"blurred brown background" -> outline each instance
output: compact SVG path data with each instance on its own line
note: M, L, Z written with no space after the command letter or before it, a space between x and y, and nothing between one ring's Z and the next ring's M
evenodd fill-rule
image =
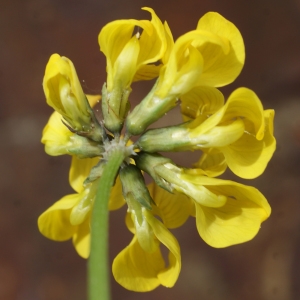
M1 133L0 156L0 192L0 300L86 300L86 262L77 255L70 242L58 243L45 239L37 230L37 217L55 201L71 191L68 182L69 157L50 157L45 154L40 140L42 130L53 110L46 105L41 85L45 67L50 55L55 52L68 57L73 61L87 93L99 93L105 78L105 60L98 47L97 38L99 31L107 22L122 18L149 19L149 14L139 9L144 6L153 7L160 18L168 21L175 38L189 30L194 29L200 16L209 11L217 11L235 24L241 30L246 46L246 63L241 75L235 82L223 90L226 96L238 86L246 86L255 90L263 102L265 108L276 108L275 132L278 142L277 150L265 173L259 178L245 183L258 187L265 195L274 209L271 218L264 223L258 236L251 242L224 249L214 249L205 244L198 235L192 218L181 228L174 231L182 250L182 271L176 286L171 289L160 287L151 293L139 294L127 291L111 280L113 300L153 299L252 300L285 300L300 299L300 262L299 258L300 242L300 180L300 0L169 0L137 1L106 0L0 0L0 75L0 129ZM129 243L131 237L124 225L125 208L111 214L110 251L112 260L119 251ZM133 85L132 101L139 101L146 92L144 85ZM185 165L189 163L188 156L174 157L177 163ZM173 121L180 116L175 112L167 115ZM229 173L227 177L242 182L246 182L236 178Z

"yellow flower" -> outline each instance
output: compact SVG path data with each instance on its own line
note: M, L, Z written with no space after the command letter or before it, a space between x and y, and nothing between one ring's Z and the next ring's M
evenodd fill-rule
M160 20L152 9L148 8L143 8L151 13L152 17L152 21L144 20L120 20L109 23L100 31L99 38L100 49L107 58L107 89L104 84L103 91L103 95L102 108L105 125L111 132L116 133L121 131L125 117L129 109L129 105L128 98L131 91L131 82L138 80L148 80L158 76L161 65L153 64L166 59L167 45L171 46L173 40L166 24L164 27ZM142 33L133 34L135 27L142 28Z
M193 114L195 119L182 125L159 129L153 129L148 131L139 138L137 145L146 152L197 150L199 149L204 151L206 160L210 155L217 155L214 158L210 157L210 161L216 166L220 167L221 165L224 172L224 159L231 170L237 175L243 178L255 178L263 173L276 148L276 141L273 135L273 124L274 110L264 110L260 100L254 92L245 88L239 88L232 93L225 105L221 106L222 98L216 90L211 90L210 94L204 94L208 91L201 88L195 88L191 94L191 98L187 93L183 99L184 105L184 111L189 119ZM211 102L208 105L205 96L210 95ZM199 99L198 108L195 99L198 92ZM203 160L195 166L202 168Z
M204 176L196 176L183 171L179 177L183 182L183 186L187 183L204 191L201 198L193 198L196 210L196 223L199 234L206 243L213 247L219 248L241 243L248 241L255 237L261 227L261 223L267 219L270 215L271 209L265 197L256 189L250 186L243 185L232 181L212 178ZM188 195L190 191L180 187L175 188Z
M182 36L176 41L168 62L161 71L159 82L155 95L160 99L164 99L169 95L178 96L187 92L195 86L210 86L212 87L223 86L232 82L239 74L243 66L245 57L243 40L241 35L237 28L230 22L217 13L210 12L206 14L200 19L196 30L189 32Z
M257 177L263 173L275 150L276 146L276 141L273 135L273 128L274 110L264 110L260 100L254 92L245 88L239 88L232 93L224 106L208 118L203 114L185 126L189 132L188 136L194 145L193 149L204 149L215 148L223 154L226 162L230 169L238 176L249 179ZM214 153L218 155L216 150Z
M262 222L270 216L271 209L265 197L255 188L230 181L207 177L201 174L197 174L191 169L182 169L173 164L167 159L158 155L152 155L144 153L137 158L137 166L151 175L155 182L163 188L171 192L177 191L189 197L194 202L197 228L200 235L206 243L216 248L224 247L245 242L252 239L258 233ZM192 216L195 213L191 212Z
M50 117L48 122L43 130L41 142L45 145L45 152L50 155L54 156L66 154L77 155L81 157L91 157L96 156L101 154L101 148L98 144L91 140L85 138L76 134L71 131L65 126L63 122L62 115L55 111ZM86 95L91 106L92 107L99 101L100 97L99 95Z
M167 63L161 69L157 84L150 93L133 111L127 119L126 126L130 133L135 134L140 134L152 123L162 116L176 105L178 97L188 92L195 87L200 86L209 90L213 87L223 86L232 82L239 74L244 64L245 54L243 40L241 35L237 28L230 22L218 14L210 12L206 14L200 19L196 30L187 33L180 37L175 43L170 52ZM141 113L147 109L147 116Z
M93 139L97 141L102 141L102 131L95 117L85 94L84 94L77 75L74 65L68 58L59 56L58 54L53 54L50 58L45 71L45 75L43 81L43 85L44 91L48 105L54 108L67 122L70 130L75 132L84 134L85 136L89 135L93 135Z
M65 196L55 203L42 214L38 219L38 226L41 233L48 238L57 241L65 241L72 238L73 244L77 252L81 257L86 258L89 256L90 248L90 215L96 193L98 180L91 183L84 187L83 182L87 177L92 167L96 165L99 161L99 158L87 159L79 159L73 156L70 172L70 184L77 194L72 194ZM115 185L112 189L109 205L109 210L114 210L119 208L125 203L122 196L120 180L118 178Z
M153 78L157 76L159 68L150 64L161 60L166 50L167 44L164 27L160 20L152 9L144 7L143 9L150 12L152 16L152 20L120 20L111 22L103 27L99 35L99 41L100 49L107 58L107 89L110 93L116 86L120 85L122 89L128 89L134 79L142 76L144 80ZM132 34L136 26L142 29L142 33Z
M154 212L162 218L163 223L158 220L148 209L140 206L140 213L133 209L127 214L126 221L127 226L134 236L130 244L118 254L113 263L113 274L117 282L127 289L140 292L150 291L161 285L168 287L172 287L176 282L180 272L181 264L180 248L176 239L167 228L175 228L180 226L184 223L191 213L192 208L191 201L186 197L179 194L173 195L167 192L153 184L149 186L150 193L154 200L156 205L153 205ZM169 250L168 258L169 262L166 264L160 249L160 242Z

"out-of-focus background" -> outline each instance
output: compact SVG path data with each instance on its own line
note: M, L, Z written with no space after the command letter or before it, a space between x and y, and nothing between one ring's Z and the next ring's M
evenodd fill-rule
M275 132L278 143L277 151L264 174L260 178L250 181L242 181L228 173L228 178L260 188L273 208L272 217L263 224L261 230L254 241L224 249L214 249L205 244L198 235L193 217L181 228L173 231L181 245L182 257L182 270L176 286L171 289L160 287L149 293L135 293L125 290L111 279L113 300L153 299L252 300L285 300L300 299L300 195L300 0L184 0L154 1L88 0L2 0L0 4L0 102L0 130L1 134L0 151L0 193L0 300L86 300L86 262L77 255L70 242L59 243L48 240L39 233L37 227L37 217L54 202L72 191L68 183L69 157L50 157L45 154L40 140L42 130L52 111L46 104L42 89L42 82L45 66L51 54L56 52L70 58L74 63L86 93L99 93L106 76L104 55L100 53L97 38L99 31L107 22L122 18L149 19L149 14L139 9L144 6L153 7L162 21L167 20L175 37L195 28L199 18L208 11L217 11L230 20L239 28L244 38L246 49L246 64L238 79L222 91L227 95L239 86L246 86L256 91L266 108L276 109ZM124 224L125 208L110 214L110 261L132 240ZM148 85L134 84L131 99L136 104L147 91ZM176 111L169 113L165 121L174 123L181 118ZM174 157L176 163L186 165L190 163L189 155Z

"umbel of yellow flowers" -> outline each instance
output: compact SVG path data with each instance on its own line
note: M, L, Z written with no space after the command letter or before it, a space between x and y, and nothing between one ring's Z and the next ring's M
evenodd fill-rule
M72 62L68 58L53 54L47 64L43 85L47 103L55 109L44 130L42 140L49 155L70 154L72 158L69 180L74 193L63 197L44 212L38 219L38 226L41 233L52 240L61 241L72 239L74 247L80 256L88 258L90 250L90 219L98 183L110 154L115 148L123 149L125 157L111 192L109 210L115 210L127 204L126 225L133 235L132 242L114 258L112 272L117 282L127 289L140 292L151 291L160 285L171 287L175 284L181 269L180 247L170 229L182 226L189 217L194 217L199 235L210 246L220 248L249 241L258 233L262 222L270 216L271 209L265 197L255 188L227 180L216 179L229 167L238 177L252 179L263 173L275 150L276 142L273 133L274 110L265 110L258 96L251 89L241 88L234 91L226 101L218 88L234 81L243 67L245 54L242 36L233 24L217 13L209 12L200 19L196 28L174 41L167 23L163 24L151 8L143 8L151 14L151 20L119 20L107 24L99 34L100 49L107 58L107 80L102 89L102 106L103 120L97 120L92 108L99 101L100 96L85 95ZM146 97L131 111L129 98L132 82L157 78L153 87ZM165 151L200 151L200 159L190 168L184 168L158 153ZM164 128L146 129L176 105L180 105L183 119L178 125ZM143 171L153 177L153 184L145 185ZM160 249L161 245L168 249L168 262L164 258ZM130 142L131 136L138 136L135 143Z

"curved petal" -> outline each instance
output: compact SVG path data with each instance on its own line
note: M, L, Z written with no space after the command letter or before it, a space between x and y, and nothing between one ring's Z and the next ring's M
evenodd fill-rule
M103 52L107 59L108 72L110 73L117 58L129 40L131 39L133 30L135 26L140 26L140 22L136 20L131 19L129 20L119 20L111 22L106 25L102 28L100 33L98 37L98 41L100 46L100 50Z
M264 220L270 215L271 209L268 202L262 194L256 189L250 186L244 185L233 181L207 177L208 176L196 176L190 175L185 172L184 171L182 176L181 174L181 178L194 184L204 186L208 189L215 193L229 197L246 199L250 200L260 206L265 210L266 217Z
M116 257L113 262L112 269L113 275L116 281L125 288L132 291L141 292L151 291L160 285L160 281L157 277L157 275L161 270L165 268L165 263L162 256L159 247L154 253L148 253L143 250L139 244L139 243L135 235L130 244L119 253Z
M181 260L179 244L175 238L160 221L153 216L151 212L145 211L145 216L148 223L151 227L157 239L169 249L169 264L166 266L159 247L153 252L145 252L138 242L136 235L134 237L129 246L128 246L118 254L113 263L113 274L117 282L127 289L135 291L143 292L152 290L161 284L167 287L172 287L175 283L179 275L181 267Z
M47 104L60 113L73 129L78 130L84 130L85 126L90 127L91 123L91 113L89 104L83 91L74 66L71 60L68 59L57 54L53 54L50 58L48 64L47 64L43 81L43 87L46 98Z
M200 46L199 50L203 56L205 62L203 72L201 76L201 85L213 86L217 87L226 85L234 81L241 71L243 67L245 58L245 51L242 37L238 29L233 24L217 13L213 12L209 12L200 19L198 23L197 30L206 31L219 37L227 41L231 47L226 53L218 44L208 43Z
M139 54L137 67L139 68L142 65L153 63L161 59L166 51L167 43L165 35L165 29L161 21L155 13L153 9L145 7L141 8L151 13L152 18L150 22L146 21L149 25L149 30L145 26L143 32L140 37L140 46L142 50Z
M90 216L88 216L83 223L78 226L76 231L73 236L73 244L77 252L80 256L84 258L88 258L90 253Z
M161 70L158 85L156 89L155 94L158 98L163 99L171 96L176 97L188 92L190 90L196 85L203 68L203 58L200 52L193 46L191 44L193 40L199 37L199 33L192 31L180 37L175 43L170 53L168 63Z
M43 130L41 142L45 145L45 151L48 155L57 156L57 155L70 154L68 151L68 143L73 133L64 125L62 121L62 117L59 113L55 111L50 117L48 122Z
M227 146L233 143L241 138L244 134L245 127L244 122L240 119L235 120L230 123L214 127L202 134L198 134L198 129L191 130L190 137L194 145L198 148L202 147L209 148L218 148Z
M91 168L95 166L99 161L99 157L83 159L81 159L75 156L72 156L72 160L69 175L69 181L71 186L75 191L79 193L84 189L83 184L84 181L88 176L90 174Z
M146 80L151 80L159 75L160 70L162 66L161 64L159 65L150 64L148 65L142 65L137 71L134 76L133 81L133 82L137 81Z
M189 169L189 174L195 170L196 170L195 174L204 175L211 177L215 177L219 176L224 173L227 167L226 161L224 156L223 153L216 149L214 149L210 148L208 151L203 153L199 161L193 165L193 167L198 168L204 173L198 172L196 171L199 169Z
M222 119L222 123L233 119L237 117L241 117L249 121L253 124L254 128L253 132L250 134L254 134L257 139L260 140L263 138L265 128L264 119L264 112L262 104L260 100L256 94L251 90L247 88L238 88L230 95L227 101L226 106L226 111Z
M55 203L42 214L38 219L38 227L40 232L45 236L50 239L57 241L64 241L70 239L76 231L77 227L70 224L70 213L72 208L79 200L78 194L72 194L64 197Z
M172 194L161 188L157 185L155 183L151 183L148 187L150 194L156 205L157 206L153 206L153 210L158 214L167 228L176 228L182 226L186 221L191 214L192 209L192 201L186 196L179 193Z
M271 158L276 148L276 141L273 135L273 126L274 110L268 110L264 112L265 118L266 130L265 128L264 136L262 140L257 140L254 135L249 134L245 134L237 141L231 145L220 149L224 155L229 168L238 176L243 178L250 179L254 178L262 174Z
M222 93L218 89L211 87L196 87L190 91L186 94L185 94L180 97L181 101L181 112L183 115L185 122L191 119L195 119L201 115L204 115L205 119L210 115L214 113L221 108L224 104L224 97Z
M169 256L168 254L169 263L167 267L160 271L158 275L158 279L160 280L160 284L167 287L173 287L177 280L181 269L181 259L180 248L178 243L176 239L164 225L150 213L147 213L147 220L149 224L150 224L157 239L169 249Z
M128 88L133 80L135 74L137 69L137 61L140 50L140 46L138 37L135 34L127 43L122 50L122 51L117 58L114 64L113 73L112 75L115 81L117 81L123 87ZM108 89L110 92L110 88L108 85Z
M200 121L196 119L189 123L187 127L192 129L191 135L192 137L204 134L208 131L217 126L221 124L226 124L235 120L239 118L249 123L253 124L253 128L251 134L255 135L257 139L262 139L264 130L264 116L263 107L260 100L257 96L252 90L245 88L238 88L230 95L225 105L211 116L204 121L200 117Z
M195 47L190 46L185 50L189 52L187 60L181 58L184 62L179 62L180 68L179 67L175 76L173 85L170 88L170 94L175 96L184 94L191 90L196 84L202 72L204 61L201 53L197 51ZM164 77L170 76L170 74L166 68L166 73ZM157 93L158 96L162 99L165 97ZM164 80L164 85L168 83Z
M79 195L80 200L78 202L72 209L70 215L70 223L75 226L75 225L79 225L83 223L86 219L92 208L95 196L95 188L94 184L92 184L88 187L84 188L84 189Z
M172 33L169 26L167 22L165 20L164 25L164 26L166 41L166 50L162 58L163 65L164 63L165 65L168 61L171 53L174 46L174 41Z
M254 237L261 227L261 223L269 217L271 213L271 209L269 204L263 195L256 189L250 186L243 185L232 181L212 178L204 176L196 176L188 174L183 174L182 178L194 184L203 186L215 194L221 195L227 198L227 200L222 207L206 207L199 202L195 202L196 210L196 216L197 228L200 235L209 245L219 248L248 241Z
M204 206L211 207L221 207L225 204L227 199L221 194L217 194L211 191L205 187L204 186L191 184L191 182L188 182L187 188L184 189L176 187L177 190L184 193L186 195L191 197L195 201L200 204Z
M137 233L136 232L135 225L132 219L132 215L131 213L127 211L125 218L125 223L129 231L133 234Z
M227 202L223 207L215 208L208 208L195 203L196 207L196 221L198 231L203 240L211 246L218 248L226 247L232 245L242 243L250 240L255 237L261 227L261 223L270 215L271 209L265 197L255 188L228 181L224 181L224 185L220 185L212 187L211 188L227 196Z

